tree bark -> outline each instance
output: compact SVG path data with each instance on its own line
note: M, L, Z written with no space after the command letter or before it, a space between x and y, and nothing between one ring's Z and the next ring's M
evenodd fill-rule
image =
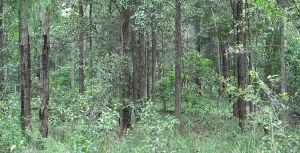
M28 19L26 15L26 10L24 6L25 5L20 4L19 18L20 24L19 44L20 46L20 57L21 83L21 128L23 132L28 128L30 123L31 117L31 113L30 109L31 105L31 90L30 92L31 84L31 71L30 50L29 38L28 25Z
M238 70L237 68L238 74L238 79L237 77L238 83L238 89L242 89L243 90L245 89L246 77L246 69L245 54L243 49L242 48L239 50L238 57ZM237 45L239 45L243 43L243 29L242 24L243 6L243 0L238 0L237 7L237 20L238 24L237 29L237 41L236 39ZM239 117L239 125L242 130L244 129L244 123L246 119L246 103L244 99L244 95L243 94L238 97L238 101Z
M0 91L2 95L0 99L1 101L4 96L5 98L5 93L4 89L5 83L5 79L3 78L5 78L4 74L5 76L4 70L4 66L3 49L3 18L0 18ZM0 0L0 15L1 13L3 17L3 10L4 4L3 0Z
M286 73L285 56L285 39L284 41L285 33L284 16L284 12L281 13L283 13L280 20L280 26L279 24L280 28L280 56L281 72L281 94L285 94L283 93L287 92L286 85L287 87L286 80ZM279 0L279 4L282 8L283 7L282 4L282 0ZM285 104L286 102L283 98L283 103Z
M151 19L152 21L151 29L152 31L151 35L152 39L151 38L152 44L152 100L155 104L156 100L156 67L157 57L156 59L157 51L157 35L156 33L157 23L154 15Z
M130 80L129 61L127 57L129 57L129 34L130 32L129 27L130 13L130 9L126 8L123 7L121 17L122 15L121 32L121 53L126 59L126 61L124 61L124 65L123 74L121 77L121 80L122 84L120 85L121 91L121 102L123 107L120 110L120 120L119 124L120 128L119 134L122 135L123 131L131 127L131 111L129 106L128 105L127 100L130 96Z
M180 0L176 0L175 7L176 11L175 20L175 36L176 34L175 41L175 49L176 53L175 62L175 108L174 112L175 116L179 121L179 123L175 125L176 129L179 131L181 131L181 95L182 88L181 74L182 54L181 37L181 4Z
M92 7L93 9L93 3L91 0L89 7L89 17L90 21L89 25L90 23L89 32L89 44L90 60L90 78L93 78L94 76L94 71L93 64L94 60L93 49L93 36L92 32L93 20L92 11L93 11Z
M47 137L48 135L48 113L49 93L49 64L50 44L50 8L48 5L46 8L46 14L45 19L43 24L42 22L42 44L41 63L41 75L40 73L41 79L41 102L39 110L40 129L39 130L43 137Z
M83 29L83 18L84 14L83 9L83 2L81 1L79 1L79 25L80 29L79 36L79 93L84 93L84 62L83 64L84 58L84 33L82 27Z

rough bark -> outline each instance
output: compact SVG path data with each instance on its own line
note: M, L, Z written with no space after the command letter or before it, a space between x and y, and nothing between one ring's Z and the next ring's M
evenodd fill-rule
M156 60L157 50L157 38L156 29L157 25L155 17L153 15L152 19L152 23L151 28L152 32L151 34L152 40L151 38L152 44L152 100L155 104L156 100L156 66L157 58Z
M41 102L39 110L40 129L39 130L43 137L47 137L48 135L48 113L49 93L49 63L50 45L50 6L46 7L46 13L44 22L42 25L42 44L41 63L41 74L40 72L41 80Z
M176 118L179 119L179 124L175 125L175 126L178 131L181 131L181 121L180 123L181 117L181 92L182 88L181 74L182 55L181 36L181 5L180 0L176 0L175 7L176 11L175 20L175 36L176 34L175 41L175 50L176 54L175 61L175 108L174 113Z
M29 126L31 118L31 113L30 109L31 105L31 94L30 90L31 86L31 71L30 50L29 37L28 26L28 22L26 14L25 7L24 6L20 4L19 18L20 24L19 44L20 46L20 57L21 83L21 127L22 131L25 131Z
M130 14L130 10L127 8L122 8L122 12L121 35L121 54L127 60L124 63L123 76L121 76L121 80L122 84L120 86L121 90L120 90L122 107L120 110L120 120L119 124L120 128L119 134L122 135L123 131L131 127L131 111L126 100L127 99L129 98L130 94L130 80L129 61L127 57L129 57L129 32L130 34L129 26Z
M84 61L83 63L84 59L84 40L83 23L83 15L84 17L83 6L82 1L79 1L79 24L80 28L79 37L79 93L83 93L84 91Z
M238 54L238 69L237 67L238 75L238 79L237 77L238 83L238 88L243 90L245 89L246 77L246 67L245 54L243 49L240 49L240 50ZM237 22L239 22L238 26L237 27L237 41L236 39L237 45L239 45L243 43L243 30L242 23L240 23L242 21L243 9L243 0L239 0L237 4ZM239 125L242 130L243 130L246 118L246 103L244 99L244 95L239 95L237 103L238 101L239 119Z

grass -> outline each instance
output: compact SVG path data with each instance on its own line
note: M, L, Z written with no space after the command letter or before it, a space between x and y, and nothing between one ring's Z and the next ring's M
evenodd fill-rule
M220 153L239 152L249 153L258 152L272 152L265 141L263 133L259 127L255 130L250 130L250 128L244 132L240 132L238 125L238 120L231 115L229 106L224 103L219 103L215 101L210 101L214 103L208 106L197 105L193 107L183 104L183 111L182 122L183 130L180 135L174 130L173 125L177 120L169 113L157 111L154 115L145 110L142 120L137 124L135 124L133 129L126 132L122 137L118 137L117 132L117 124L108 125L97 122L88 121L88 118L82 118L82 121L70 122L65 122L59 125L50 125L49 137L46 139L42 138L38 131L38 125L37 118L34 118L31 130L27 131L30 136L30 140L27 142L20 132L18 123L19 119L16 114L8 116L1 115L1 120L7 120L11 125L9 127L1 121L1 133L0 142L1 143L0 152L33 152L50 153L55 152L59 153L78 152L131 153L151 152L168 153L188 153L193 152L208 153L216 152ZM39 147L42 141L43 149ZM110 118L115 118L115 115Z

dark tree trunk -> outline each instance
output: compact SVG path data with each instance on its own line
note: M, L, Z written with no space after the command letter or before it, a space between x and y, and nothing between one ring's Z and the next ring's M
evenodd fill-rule
M30 90L31 86L31 69L30 52L29 37L28 26L28 22L25 9L23 5L21 3L20 5L19 17L20 25L19 43L20 47L20 59L21 79L21 127L22 131L25 131L29 126L31 118L31 113L30 109L31 105L31 94Z
M39 129L43 137L47 137L48 135L48 113L49 93L49 64L50 44L50 32L49 34L50 28L50 8L49 5L46 9L46 14L44 22L42 25L42 44L41 63L41 75L40 73L41 79L41 102L39 110L40 129Z
M245 89L246 77L246 67L245 54L243 49L240 49L238 55L238 70L237 68L238 74L238 88L243 90ZM242 22L243 10L243 0L239 0L237 4L237 20L235 21L239 22L239 23L237 27L237 41L236 39L237 45L238 45L243 43L243 27L241 23L240 22ZM239 117L239 125L242 130L244 129L244 123L246 119L246 103L244 99L244 95L239 95L237 103L238 101Z
M119 134L122 135L123 131L131 127L131 111L126 99L130 98L130 76L129 65L129 61L127 57L129 57L129 35L130 31L129 30L130 10L127 8L122 8L122 12L121 35L121 53L125 58L126 56L126 61L124 61L124 63L123 76L121 76L121 80L122 84L120 86L121 90L120 90L122 107L120 110L120 123L119 121L120 130Z
M280 28L280 56L281 72L281 94L285 94L283 93L287 92L286 85L287 87L286 78L286 73L285 56L285 39L284 41L285 33L284 16L284 11L283 13L280 20L280 26L279 24ZM282 8L283 7L282 4L282 0L279 0L279 4ZM286 102L283 98L283 103L286 104Z
M79 93L83 93L84 91L84 61L83 63L84 59L84 33L82 27L83 29L83 18L84 14L83 9L83 2L81 1L79 1L79 24L80 28L79 37Z
M151 30L152 28L151 38L152 36L151 42L152 40L152 100L155 104L156 100L156 66L157 58L156 60L157 50L157 38L156 29L157 25L155 17L154 16L150 19L152 20Z
M176 9L175 22L175 36L176 34L175 41L175 49L176 53L175 62L175 108L174 112L175 116L177 119L181 120L181 94L182 88L181 73L182 55L181 36L181 5L180 0L176 0L175 9ZM181 131L181 122L180 120L179 124L175 125L176 129L179 131Z

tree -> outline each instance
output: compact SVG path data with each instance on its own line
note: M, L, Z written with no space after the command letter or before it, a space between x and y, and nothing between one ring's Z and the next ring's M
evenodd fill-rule
M151 38L152 44L152 100L155 104L156 100L156 66L157 58L156 60L157 48L157 33L156 35L157 31L156 32L157 23L155 17L155 16L154 14L151 18L152 22L151 27L151 34L152 40Z
M84 38L83 21L84 12L83 11L83 4L82 0L79 0L79 24L80 28L79 37L79 93L83 93L84 91L84 61L83 63L84 57Z
M3 55L3 21L2 17L0 20L0 94L2 94L4 95L0 97L2 97L6 96L3 94L5 93L4 90L4 84L5 82L4 77L5 79L4 74L4 59L2 53ZM3 4L4 6L3 0L0 0L0 14L3 16ZM0 99L1 101L1 98Z
M129 8L122 7L121 16L121 31L120 35L121 39L121 54L124 58L123 65L124 63L123 73L120 80L121 80L120 90L121 96L121 101L122 107L120 110L120 120L119 124L120 128L119 134L121 135L124 130L131 127L131 110L129 106L128 105L128 100L130 96L130 82L129 61L129 55L130 51L129 46L130 27L129 27L131 11Z
M46 6L46 13L44 21L42 21L42 46L41 51L42 49L41 58L41 75L40 73L41 79L41 102L39 110L40 129L39 129L43 137L47 137L48 135L48 113L49 93L49 64L50 44L50 6Z
M19 30L20 34L19 35L20 56L20 60L21 80L21 127L22 131L25 131L29 126L31 118L31 90L30 92L31 84L31 71L30 50L29 38L28 23L28 18L26 14L27 13L27 9L25 5L23 5L20 1L19 8L19 23L20 21Z
M174 113L176 118L180 120L181 120L181 92L182 88L181 79L181 73L182 55L181 36L181 4L180 0L176 0L175 7L176 11L175 20L175 49L176 53L175 58L175 108ZM177 124L179 125L176 125L177 130L180 131L181 129L181 123Z

